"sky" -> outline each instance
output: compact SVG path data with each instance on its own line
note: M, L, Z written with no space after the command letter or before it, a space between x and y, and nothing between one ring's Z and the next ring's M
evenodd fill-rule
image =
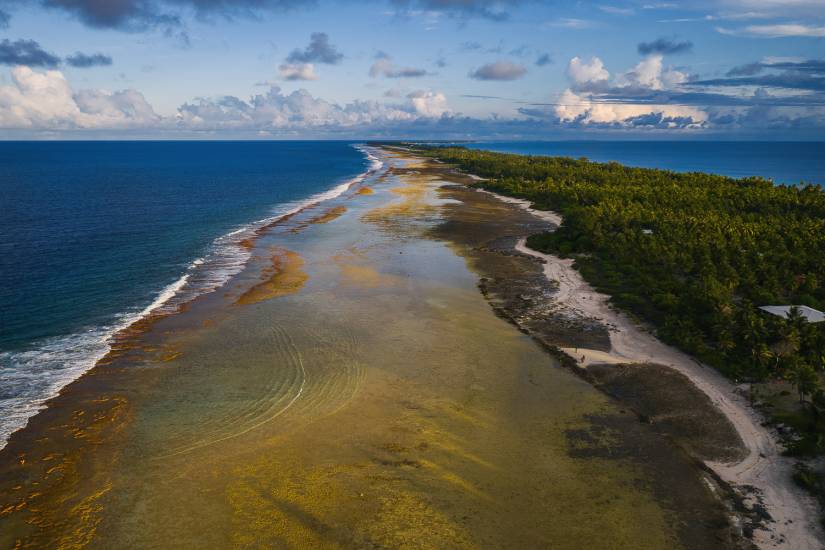
M519 0L0 0L0 139L708 139L825 140L825 0L614 0L574 2Z

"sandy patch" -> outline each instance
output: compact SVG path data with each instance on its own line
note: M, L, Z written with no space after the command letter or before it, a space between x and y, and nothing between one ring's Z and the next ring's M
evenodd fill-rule
M283 248L272 248L271 267L265 268L262 273L262 281L243 293L235 302L241 305L248 305L278 297L296 293L300 290L308 279L308 275L302 269L304 261L298 254Z
M761 548L814 549L822 548L816 503L792 482L793 461L781 455L783 449L776 435L764 426L759 415L736 390L733 384L716 371L674 348L665 344L625 315L612 309L609 305L607 296L594 290L573 266L573 261L535 251L526 247L526 238L521 238L515 250L542 259L547 278L558 283L559 290L554 299L562 306L583 315L597 319L610 328L611 351L607 353L584 349L564 350L584 367L596 363L653 363L665 365L681 373L706 395L733 425L748 450L747 456L742 460L728 463L714 462L706 463L721 479L738 489L745 497L746 504L763 506L773 519L754 533L754 542ZM497 195L502 200L519 206L548 221L560 225L563 221L560 214L532 209L529 202Z

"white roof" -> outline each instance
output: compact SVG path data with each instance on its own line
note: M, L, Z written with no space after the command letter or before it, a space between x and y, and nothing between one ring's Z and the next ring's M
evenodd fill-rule
M760 309L777 316L784 317L788 317L792 308L796 307L800 313L808 322L815 323L825 321L825 313L809 307L800 305L796 306L789 305L787 306L762 306Z

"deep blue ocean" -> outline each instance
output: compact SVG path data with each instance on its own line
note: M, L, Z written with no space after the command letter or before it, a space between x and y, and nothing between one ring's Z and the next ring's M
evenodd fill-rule
M114 331L156 307L171 307L197 294L213 290L242 267L248 253L237 243L248 231L320 195L340 192L345 183L367 170L371 161L350 143L338 142L0 142L0 448L10 430L19 428L38 403L95 363L107 350L106 340Z
M530 142L480 142L461 144L468 147L517 154L554 156L585 157L592 161L603 162L615 161L630 166L667 169L680 172L698 171L716 173L738 178L750 176L759 176L771 179L776 183L797 184L801 182L825 185L825 142L776 142L684 141L534 141Z

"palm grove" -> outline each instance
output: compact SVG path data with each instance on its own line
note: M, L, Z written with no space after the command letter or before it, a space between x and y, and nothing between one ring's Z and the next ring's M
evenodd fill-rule
M489 179L481 184L493 191L530 200L538 208L555 210L564 216L564 224L555 232L532 236L527 243L534 249L575 259L578 269L591 284L612 297L612 302L655 325L659 336L725 373L734 380L761 381L780 378L792 381L811 416L815 433L824 431L818 422L825 408L825 397L819 375L825 368L825 323L811 324L795 309L787 319L766 314L757 308L770 304L797 304L825 310L825 191L816 185L778 186L762 178L737 179L702 173L680 173L558 157L536 157L467 150L459 147L427 147L418 151L459 166L464 170Z

